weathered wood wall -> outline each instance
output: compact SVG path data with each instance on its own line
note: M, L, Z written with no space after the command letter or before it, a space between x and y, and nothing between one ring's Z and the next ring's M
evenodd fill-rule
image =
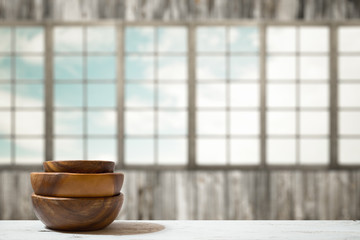
M270 172L262 171L164 171L127 171L123 191L125 195L125 202L118 219L360 219L360 171L274 171ZM35 219L31 204L30 196L32 192L29 176L29 172L21 171L2 171L0 175L0 219Z
M0 0L0 19L5 20L44 20L48 19L61 21L66 20L87 20L110 19L123 19L128 21L169 20L181 20L238 19L262 19L291 20L297 19L312 20L343 20L355 18L359 18L360 14L360 1L356 0Z
M163 171L159 172L145 171L127 171L124 189L126 199L124 207L118 218L123 219L360 219L360 171L237 171ZM129 21L182 21L244 19L267 20L337 20L359 19L360 15L360 0L354 0L0 0L0 21L52 20L59 21L79 21L113 19L119 19ZM29 172L10 170L0 172L0 219L35 219L29 198L32 192L29 177Z

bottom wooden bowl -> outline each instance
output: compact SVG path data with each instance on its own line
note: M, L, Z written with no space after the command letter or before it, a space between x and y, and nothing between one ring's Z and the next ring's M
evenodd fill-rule
M32 196L32 201L36 216L50 229L70 231L88 231L101 229L107 226L115 220L122 206L124 200L124 196L121 192L120 195L109 197L85 198L64 198L40 196L33 193Z

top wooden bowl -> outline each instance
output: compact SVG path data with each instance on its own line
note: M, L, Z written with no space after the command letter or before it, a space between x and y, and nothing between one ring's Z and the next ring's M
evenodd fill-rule
M114 169L115 163L111 161L104 161L84 160L73 160L69 161L47 161L43 163L43 165L45 172L59 172L80 173L110 173L114 172Z

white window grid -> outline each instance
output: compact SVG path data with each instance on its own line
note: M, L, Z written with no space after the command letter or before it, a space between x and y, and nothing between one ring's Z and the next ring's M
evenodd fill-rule
M45 50L44 55L45 71L44 75L45 81L45 123L44 160L52 160L54 155L53 148L53 83L53 55L52 48L53 30L55 26L115 26L117 31L117 74L118 78L117 91L118 134L117 152L118 154L117 169L231 169L252 169L256 170L269 169L352 169L360 166L359 164L354 164L340 165L338 159L338 148L339 142L338 117L339 113L338 100L338 51L338 28L344 26L360 26L360 22L305 22L293 21L285 22L229 21L212 23L194 22L189 23L185 22L162 23L109 21L111 22L78 22L58 23L49 21L45 23L31 22L2 22L0 26L13 28L24 26L30 26L43 27L45 32ZM195 47L196 41L195 36L197 26L255 26L259 28L260 84L260 120L260 146L261 163L255 166L211 165L203 165L199 166L196 162L196 108L195 104L196 92L195 72L196 56ZM123 124L124 116L124 68L123 64L124 54L124 29L128 26L185 26L188 30L188 135L188 161L186 165L182 166L153 165L149 166L133 165L124 164L124 128ZM305 165L293 164L271 165L267 164L266 157L266 143L267 139L266 122L267 105L266 100L266 30L268 26L324 26L329 28L329 43L330 47L329 56L329 110L329 159L327 164L321 165ZM11 149L11 164L1 165L0 169L38 169L40 165L16 164L14 159L15 151L13 146ZM345 110L357 110L357 108L342 108ZM7 137L14 138L13 134L0 137ZM13 115L15 110L12 106L10 109ZM0 108L0 110L9 110L9 108Z

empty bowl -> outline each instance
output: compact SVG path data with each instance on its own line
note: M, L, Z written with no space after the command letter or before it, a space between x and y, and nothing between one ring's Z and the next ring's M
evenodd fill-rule
M110 173L114 172L115 163L111 161L105 161L83 160L72 160L70 161L47 161L43 163L43 165L45 172L60 172L81 173Z
M63 198L39 196L35 194L32 194L32 201L36 216L50 229L70 231L89 231L101 229L107 226L115 220L122 206L124 200L124 196L121 192L119 195L110 197L88 198Z
M124 175L121 173L105 173L93 174L71 173L33 172L31 175L31 183L35 194L44 196L61 197L108 197L118 195L122 187L124 179Z

